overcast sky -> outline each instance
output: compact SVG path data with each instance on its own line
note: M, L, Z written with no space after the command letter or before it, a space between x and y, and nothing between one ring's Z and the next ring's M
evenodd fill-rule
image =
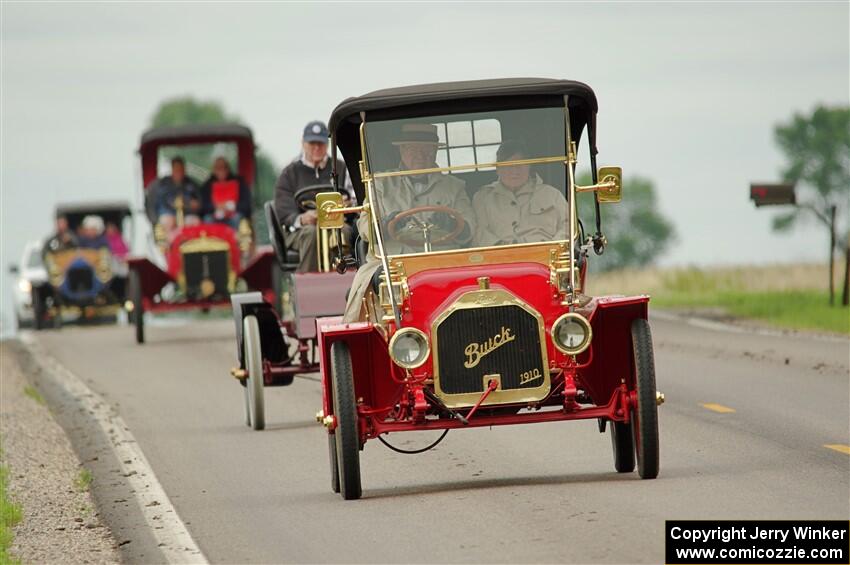
M655 180L663 213L674 221L680 238L662 264L766 263L824 258L827 239L814 223L787 236L770 232L771 211L755 210L747 198L749 180L776 180L783 159L772 139L773 125L820 103L848 104L850 81L850 4L846 2L742 3L343 3L3 3L0 166L2 265L15 262L25 241L47 235L55 202L93 198L138 199L140 183L135 147L159 101L184 94L218 101L252 127L259 143L281 166L297 153L301 129L311 119L327 119L333 107L346 97L388 86L478 78L533 76L576 79L589 83L599 96L599 164L621 164L626 172ZM10 290L3 288L4 311Z

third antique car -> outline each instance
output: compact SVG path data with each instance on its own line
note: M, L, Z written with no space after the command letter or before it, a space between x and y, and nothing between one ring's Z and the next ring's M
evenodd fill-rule
M47 278L31 281L31 307L33 314L33 326L40 330L50 324L57 328L66 317L77 321L100 320L115 320L125 296L127 267L123 253L126 243L114 249L114 237L123 242L132 222L130 206L124 201L95 201L64 203L56 206L55 215L57 233L46 241L41 256Z

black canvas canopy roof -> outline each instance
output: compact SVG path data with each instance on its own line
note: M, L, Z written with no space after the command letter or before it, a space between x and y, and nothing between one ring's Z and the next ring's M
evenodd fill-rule
M147 187L157 176L158 151L161 147L170 145L185 146L211 144L223 142L235 144L239 155L238 162L239 173L249 186L253 186L256 174L255 149L252 132L248 127L237 124L192 124L188 125L153 128L143 133L139 148L142 164L143 185Z
M588 85L576 81L542 78L504 78L495 79L425 84L378 90L358 97L346 99L335 108L329 120L329 129L348 166L348 171L359 200L363 200L363 189L357 164L361 160L359 134L362 112L368 121L494 110L564 106L564 97L568 95L572 139L578 144L584 129L588 125L591 148L595 154L595 118L598 107L594 92Z
M131 211L128 202L119 200L96 200L94 201L86 201L58 204L55 209L55 217L63 216L67 219L70 229L75 230L82 222L85 217L89 215L94 215L99 216L106 222L113 222L121 230L121 224L124 218L131 215Z
M174 126L153 128L143 133L140 144L141 148L150 143L163 144L170 144L197 143L201 140L209 139L214 141L223 140L252 139L252 131L247 127L236 124L191 124L193 125Z
M129 215L131 212L128 202L120 200L100 200L92 201L57 204L56 209L56 217L73 214L90 214L117 213L125 215Z

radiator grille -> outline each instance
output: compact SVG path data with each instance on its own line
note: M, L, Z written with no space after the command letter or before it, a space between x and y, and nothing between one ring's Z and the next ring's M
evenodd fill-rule
M92 291L94 287L94 271L89 267L73 267L68 270L66 276L68 289L73 293L84 293Z
M500 374L501 391L534 389L549 381L545 377L546 369L541 351L540 330L537 318L521 306L507 305L456 309L437 326L439 379L441 394L457 394L482 393L485 388L485 375Z
M192 252L183 254L183 267L186 286L185 291L188 298L193 299L203 299L213 297L224 297L228 295L229 267L228 251L205 251L203 252Z

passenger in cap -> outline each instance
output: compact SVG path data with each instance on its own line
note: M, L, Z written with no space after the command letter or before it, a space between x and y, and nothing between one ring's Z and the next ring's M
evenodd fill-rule
M475 241L476 246L485 246L540 242L566 239L567 205L563 194L556 188L544 183L536 173L532 175L530 165L497 166L498 180L482 187L477 191L473 199L476 220ZM529 159L529 151L522 141L508 140L503 142L497 151L497 162Z
M294 198L297 191L308 186L333 184L331 159L328 151L329 133L326 125L320 121L311 121L304 127L302 138L302 149L300 155L282 170L275 187L275 210L284 230L285 242L288 248L296 250L300 256L297 272L318 272L317 231L317 214L315 210L300 210ZM353 205L353 190L347 178L345 163L338 158L337 163L338 184L345 190L344 199L345 205ZM342 232L344 245L350 244L352 231L351 226L345 225Z

